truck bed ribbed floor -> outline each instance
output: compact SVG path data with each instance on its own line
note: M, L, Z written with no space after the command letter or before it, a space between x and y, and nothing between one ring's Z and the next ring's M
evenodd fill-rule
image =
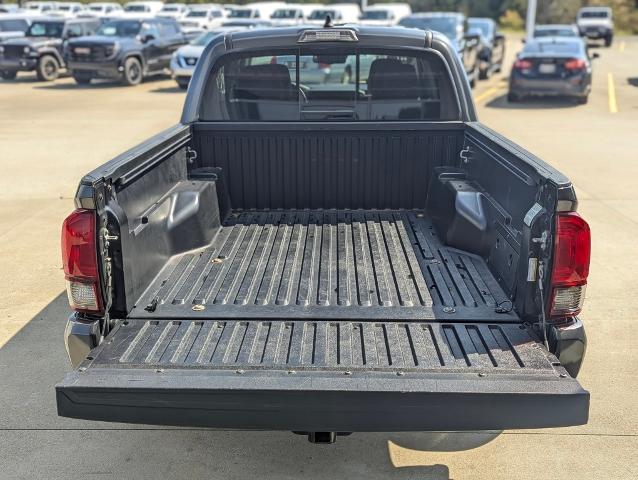
M131 317L180 318L290 318L496 320L518 320L514 313L497 314L494 307L507 299L481 257L443 246L435 234L430 221L418 211L331 211L234 212L227 220L210 246L202 250L181 255L171 259L131 312Z

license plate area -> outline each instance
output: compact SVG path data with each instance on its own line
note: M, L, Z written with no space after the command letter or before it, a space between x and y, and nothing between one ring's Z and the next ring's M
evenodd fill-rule
M539 66L539 73L544 74L555 74L557 70L556 64L552 63L541 63Z

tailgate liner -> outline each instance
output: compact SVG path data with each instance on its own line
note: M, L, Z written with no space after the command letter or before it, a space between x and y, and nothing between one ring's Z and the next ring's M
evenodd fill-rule
M422 211L400 210L367 211L353 210L291 210L287 211L247 212L235 211L226 220L209 246L199 251L185 253L171 258L130 312L130 318L263 318L396 319L427 320L492 321L498 306L510 301L482 257L444 246L438 238L431 222ZM514 310L496 315L500 321L520 321Z
M462 430L554 427L583 424L587 422L589 395L560 365L555 357L546 351L528 330L512 324L458 324L386 322L222 321L129 320L120 324L80 367L56 387L59 415L105 421L226 428L313 431L399 431Z

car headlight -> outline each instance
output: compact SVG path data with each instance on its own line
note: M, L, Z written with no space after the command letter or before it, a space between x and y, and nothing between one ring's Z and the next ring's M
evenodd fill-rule
M114 42L114 43L106 48L106 56L110 58L111 58L117 55L121 48L121 44L118 42Z
M30 47L26 46L25 46L23 50L24 53L27 54L30 52Z

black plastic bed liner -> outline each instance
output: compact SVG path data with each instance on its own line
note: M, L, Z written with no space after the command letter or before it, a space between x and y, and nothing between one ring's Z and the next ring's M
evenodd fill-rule
M587 422L589 395L523 325L510 324L414 322L356 322L285 320L136 320L123 321L77 370L69 374L56 388L59 414L67 417L123 422L242 429L261 429L307 431L390 431L477 430L553 427L583 424Z
M481 257L444 246L437 237L430 221L420 211L305 211L234 212L225 222L209 247L172 258L129 314L131 318L275 318L392 319L482 321L518 321L515 312L496 313L497 307L509 305L507 297Z

